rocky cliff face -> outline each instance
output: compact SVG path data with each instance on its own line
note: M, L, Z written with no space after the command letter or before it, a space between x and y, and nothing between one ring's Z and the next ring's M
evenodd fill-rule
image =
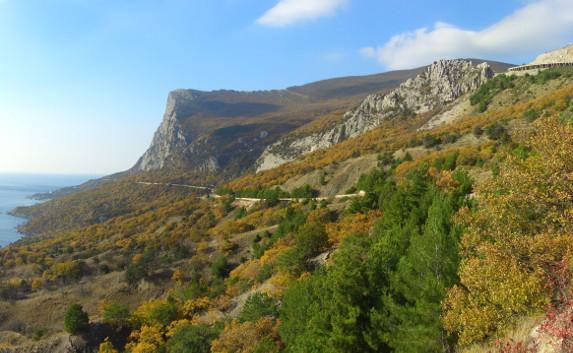
M134 167L134 171L150 171L164 168L171 162L173 162L173 157L179 154L187 154L186 150L190 142L184 131L183 126L181 121L184 117L183 107L187 106L197 98L198 93L190 90L176 90L169 94L166 106L166 110L161 124L155 134L150 147L139 160ZM216 165L206 164L207 169L216 169Z
M327 148L346 139L354 137L377 127L385 120L411 116L417 114L436 111L465 94L476 89L494 74L489 64L485 63L475 65L469 60L440 60L431 65L422 73L404 82L397 88L386 94L375 94L368 96L356 110L346 113L342 122L324 131L316 132L305 136L293 138L288 136L267 147L258 160L256 166L258 171L267 170L319 149Z
M202 175L232 177L253 166L266 147L293 130L334 111L344 110L361 102L368 94L393 89L406 79L415 76L422 69L406 70L376 75L333 79L281 90L246 92L225 90L206 92L194 90L176 90L169 94L166 110L160 126L156 132L150 147L131 170L131 172L177 169L181 169Z

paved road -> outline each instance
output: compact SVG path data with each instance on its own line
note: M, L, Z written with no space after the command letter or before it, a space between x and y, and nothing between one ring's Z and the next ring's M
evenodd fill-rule
M280 198L279 201L296 202L303 202L309 200L320 201L324 200L348 198L361 197L366 195L366 191L361 191L354 194L346 194L336 195L329 197L303 198ZM218 198L223 197L214 193L214 188L205 186L189 185L185 184L169 183L147 182L141 181L135 183L145 185L156 185L171 186L189 188L193 189L209 191L210 193L209 197ZM244 198L238 197L234 200L253 202L259 202L266 199L258 198Z

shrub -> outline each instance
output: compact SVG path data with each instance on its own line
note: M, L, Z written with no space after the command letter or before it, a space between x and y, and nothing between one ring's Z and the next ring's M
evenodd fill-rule
M151 300L140 305L136 310L133 315L137 324L144 325L159 325L166 326L178 318L178 310L176 304L171 300Z
M325 229L324 225L314 222L303 226L296 236L297 250L306 258L318 254L326 249L330 245L328 236Z
M216 336L217 332L212 328L202 325L185 324L177 327L172 334L172 336L167 343L167 353L210 353L211 342Z
M226 257L223 255L219 255L215 260L212 265L211 268L211 272L215 277L220 279L225 278L228 274L228 265Z
M423 139L423 146L426 148L432 148L440 144L441 144L441 140L438 138L432 135L425 135Z
M493 140L501 140L502 142L506 142L510 140L510 137L505 126L499 123L494 123L486 128L485 132L486 132L487 137Z
M263 317L267 316L278 317L278 304L276 300L264 293L256 293L248 298L242 311L238 319L240 322L244 322L248 321L252 322L256 322Z
M534 109L529 109L523 113L523 117L526 121L531 122L535 121L536 119L540 117L540 112Z
M74 335L81 332L85 330L89 327L89 319L88 315L80 304L72 304L68 309L65 314L64 321L64 327L67 332Z
M112 303L105 306L103 310L103 321L108 324L118 328L126 327L129 323L129 315L130 315L128 306L123 304L116 303Z

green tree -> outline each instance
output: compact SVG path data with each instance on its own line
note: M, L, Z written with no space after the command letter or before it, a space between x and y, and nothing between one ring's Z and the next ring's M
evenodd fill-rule
M306 258L316 255L328 248L329 244L329 239L325 229L324 225L317 222L313 222L304 225L299 231L296 236L296 246L298 251Z
M428 211L427 219L423 228L423 233L413 235L410 241L410 245L405 256L401 258L396 271L392 276L390 287L393 295L388 297L387 306L389 310L392 334L388 336L388 344L398 352L444 352L448 350L449 344L441 324L441 303L445 296L447 289L457 282L458 255L457 250L460 233L458 228L452 226L450 220L454 213L454 203L450 197L439 191L435 191L433 201Z
M103 320L104 322L117 328L125 327L129 325L129 318L130 314L128 306L123 304L116 303L112 303L105 306L103 310Z
M167 341L167 353L210 353L211 341L216 338L217 334L216 330L207 326L187 324L177 327L174 332L172 337Z
M248 298L242 311L238 319L241 323L246 321L255 322L261 318L267 316L278 317L278 304L277 300L271 297L264 293L255 293Z
M89 318L87 313L83 309L82 305L78 304L72 304L68 309L65 314L64 321L64 327L67 332L74 335L79 333L85 330L89 327Z

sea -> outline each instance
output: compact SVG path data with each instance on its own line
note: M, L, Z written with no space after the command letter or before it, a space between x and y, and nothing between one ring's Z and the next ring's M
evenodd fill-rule
M34 174L0 174L0 247L3 247L21 238L23 235L17 231L18 226L26 222L26 219L15 217L8 213L16 207L25 206L30 206L42 202L31 198L34 194L49 192L65 187L79 185L91 179L97 178L99 176L87 175L58 175L52 174L48 175Z

